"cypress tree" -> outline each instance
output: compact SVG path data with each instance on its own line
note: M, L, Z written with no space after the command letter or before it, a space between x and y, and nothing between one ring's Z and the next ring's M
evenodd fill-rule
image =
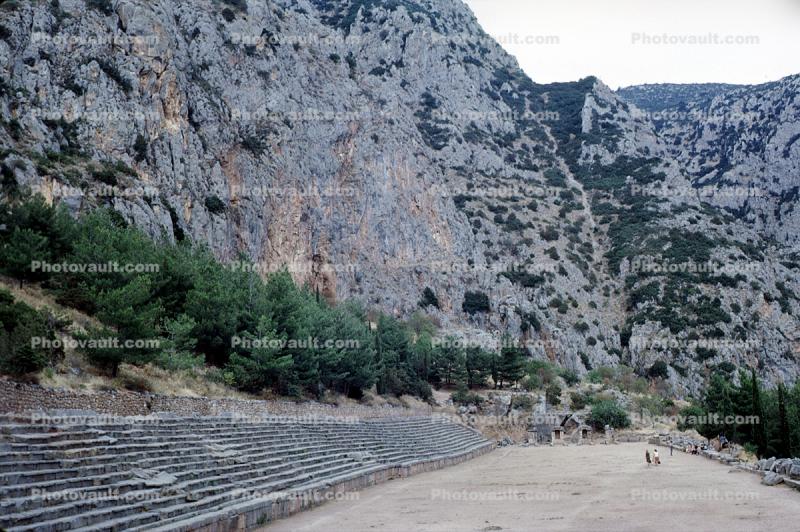
M778 441L776 449L780 457L791 458L791 435L789 425L786 405L785 388L783 383L779 383L777 392L778 398L778 405L779 427Z
M752 403L752 415L756 418L753 426L753 439L756 446L759 456L763 456L767 450L767 437L765 427L764 413L761 398L760 390L757 377L755 373L755 369L751 369L752 393L753 402Z

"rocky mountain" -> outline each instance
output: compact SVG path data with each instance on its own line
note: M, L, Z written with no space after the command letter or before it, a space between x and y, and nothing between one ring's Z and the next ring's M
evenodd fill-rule
M660 135L669 146L670 153L686 170L691 177L692 185L708 202L748 222L760 232L781 242L796 246L800 221L794 207L797 200L800 169L800 76L791 76L775 82L756 86L728 87L714 94L716 88L709 90L704 98L696 98L697 92L691 93L669 86L651 86L621 90L620 95L641 106L651 115ZM652 106L656 96L670 105L660 108Z
M793 348L798 337L797 265L790 210L795 198L786 193L796 163L797 77L759 88L711 88L683 92L690 105L761 111L763 130L730 122L661 122L648 115L646 90L613 92L596 79L546 85L534 84L503 49L485 34L467 7L458 0L318 0L250 2L243 0L43 0L0 5L0 138L4 195L35 189L77 213L106 204L156 238L189 239L209 246L220 259L233 263L244 256L265 272L285 267L333 302L354 298L402 317L422 308L450 334L492 344L504 334L527 343L533 356L550 359L579 372L603 365L628 364L641 374L663 375L678 393L698 392L708 374L753 364L769 382L794 381L799 368ZM697 190L703 184L718 194L743 182L783 197L778 214L768 215L770 202L729 203ZM713 271L695 271L710 262Z
M686 107L690 104L699 104L707 102L723 92L737 88L737 85L717 83L706 83L702 84L649 84L619 88L616 93L627 102L632 103L641 109L651 112L658 112Z

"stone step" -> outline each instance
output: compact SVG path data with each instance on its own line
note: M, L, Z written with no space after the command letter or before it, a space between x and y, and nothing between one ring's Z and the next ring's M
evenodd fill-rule
M213 431L220 432L235 429L256 429L262 427L280 429L299 427L303 430L322 427L351 426L347 423L300 423L292 422L278 423L271 421L257 421L235 422L228 421L208 422L172 421L168 423L160 421L156 422L144 418L137 422L129 422L113 424L66 424L62 423L46 424L39 423L33 424L16 423L10 424L0 424L0 434L8 435L33 433L42 435L68 427L74 430L106 432L121 431L143 431L155 433L202 431ZM443 423L426 422L385 424L378 422L367 422L359 424L367 427L371 432L384 431L392 431L398 428L411 429L440 425Z
M126 465L126 469L118 470L114 472L94 475L79 475L74 472L71 476L61 477L49 480L24 483L20 482L0 487L0 497L7 498L18 497L25 493L34 489L42 491L59 492L65 489L77 489L86 485L95 486L99 484L108 485L115 480L129 480L132 475L131 470L139 468ZM338 447L321 444L312 445L310 441L305 447L296 447L288 444L277 452L270 450L263 451L255 456L268 457L277 461L286 461L293 458L314 453L321 454L338 450ZM168 467L159 469L167 472L178 471L202 464L217 463L226 459L212 458L210 460L176 463ZM239 457L242 461L247 462L255 457L251 454L244 454ZM193 471L203 471L198 468ZM58 471L57 475L62 472Z
M0 524L0 528L12 530L61 530L188 529L218 514L267 503L267 499L295 490L305 490L397 466L404 467L426 461L459 456L493 445L470 428L427 418L411 418L354 422L286 423L267 419L254 421L223 417L206 418L154 417L95 423L28 424L16 418L0 416ZM169 480L160 487L134 475L133 470L141 469L160 473ZM34 498L34 489L45 495Z
M16 513L0 520L0 526L30 524L43 521L54 520L69 515L80 513L81 508L97 509L116 507L118 513L134 510L144 504L148 504L152 508L163 506L166 501L183 498L190 494L197 498L197 494L212 491L217 484L234 481L238 485L242 485L249 479L269 478L277 480L291 477L301 470L308 474L335 465L339 467L352 467L353 461L345 457L334 458L316 457L311 459L299 460L289 464L278 462L255 462L247 465L249 469L236 471L218 471L211 469L206 471L224 473L213 476L192 472L184 476L191 477L169 486L167 490L184 494L162 500L149 497L141 504L132 505L127 509L118 507L112 499L103 500L95 497L78 497L62 505ZM122 493L114 490L114 486L103 486L98 491L116 496L125 495L124 500L137 500L143 498L137 495L150 495L157 494L158 490L141 490L137 492Z
M71 528L60 528L67 524L82 527L100 522L112 514L117 518L145 512L145 508L157 508L160 516L173 516L175 512L174 503L187 500L187 492L183 494L138 502L122 506L118 505L109 505L104 508L93 508L88 512L79 513L80 505L72 504L55 510L69 511L71 515L63 515L45 519L57 512L52 511L8 516L0 521L0 525L13 524L8 530L24 529L32 522L35 530L35 523L46 527L53 523L60 523L55 530L65 530ZM263 482L264 478L272 479L273 483L287 486L300 479L307 479L313 475L323 477L327 474L354 468L361 465L354 462L333 462L334 466L323 468L313 465L301 465L278 477L261 476L259 469L245 478L218 476L217 481L229 480L225 486L194 486L197 490L189 490L193 498L199 498L194 507L209 503L204 495L210 493L230 494L234 486L246 486L248 478ZM77 523L72 518L72 512L81 517ZM90 500L88 506L94 506ZM229 481L236 478L236 482Z
M180 523L189 521L210 511L225 512L227 508L234 507L242 502L240 497L219 497L215 509L206 508L203 512L194 511L186 512L178 512L172 517L164 517L156 523L154 523L155 529L164 531L182 528ZM306 484L293 484L291 491L299 491L301 486L323 482L331 482L338 479L352 478L383 469L387 466L375 465L365 465L356 469L349 470L345 473L334 474L318 479L307 479ZM281 492L289 487L289 483L277 484L257 484L248 489L261 494ZM146 530L154 530L153 526L132 529L138 532L142 532Z
M319 440L307 435L307 437L266 439L250 438L233 438L226 440L197 440L186 442L156 441L120 443L101 446L91 446L81 449L73 449L68 452L58 451L52 451L46 456L41 456L38 461L48 461L70 459L84 459L88 461L99 461L108 457L114 457L123 456L130 457L137 453L152 456L160 456L156 453L163 452L170 454L174 451L176 444L193 444L188 447L180 447L179 449L187 448L202 449L221 443L227 447L234 448L238 446L245 447L250 445L269 446L279 446L298 445L308 442L315 442ZM12 456L21 462L26 461L29 454L22 451L15 451ZM7 470L13 470L13 459L3 464L3 468Z

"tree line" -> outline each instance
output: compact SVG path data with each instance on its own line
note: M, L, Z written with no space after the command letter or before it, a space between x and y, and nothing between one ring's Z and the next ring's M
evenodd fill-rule
M729 441L740 444L760 457L788 457L800 455L800 382L788 389L781 382L775 389L766 390L759 381L754 369L739 372L738 383L721 373L713 374L701 398L693 405L681 410L679 428L684 429L693 428L708 439L723 436Z
M24 202L3 203L0 209L0 269L20 282L37 282L61 304L95 317L100 325L76 335L88 360L114 377L121 363L141 365L149 363L176 370L207 364L222 368L226 382L240 389L254 393L269 389L286 396L319 395L329 389L355 398L374 385L380 394L409 394L429 399L432 385L484 386L489 376L499 386L515 383L524 376L525 351L511 346L498 352L477 348L447 347L455 342L435 343L436 329L421 312L406 321L366 309L351 300L333 306L306 287L297 287L288 271L279 271L263 279L251 268L229 268L217 261L207 249L184 241L174 244L152 240L110 209L97 209L74 220L63 207L48 205L40 195ZM43 368L59 355L53 349L32 348L28 340L32 335L54 337L55 327L44 327L48 317L40 313L24 331L17 321L2 315L1 359L3 372L19 374ZM138 265L140 272L120 269L34 268L31 264L62 265ZM0 299L0 311L20 308L6 292ZM109 337L118 342L107 346Z

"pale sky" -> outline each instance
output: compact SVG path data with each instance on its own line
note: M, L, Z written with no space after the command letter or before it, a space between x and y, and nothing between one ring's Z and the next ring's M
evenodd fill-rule
M571 81L594 74L612 88L643 83L684 83L717 82L748 84L762 83L800 72L800 0L464 0L474 12L485 31L498 40L510 54L514 55L525 72L536 82ZM708 34L714 34L718 44L702 44L711 40Z

